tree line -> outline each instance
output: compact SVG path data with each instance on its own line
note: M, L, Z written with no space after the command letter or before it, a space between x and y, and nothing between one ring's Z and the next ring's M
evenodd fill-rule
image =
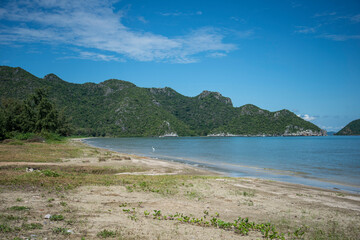
M59 111L53 103L48 99L47 90L43 89L37 89L34 94L30 95L26 100L21 101L14 99L5 98L1 99L0 108L0 140L7 138L11 138L18 134L31 133L41 135L45 135L48 133L52 133L64 136L70 135L72 128L69 122L66 118L63 111Z

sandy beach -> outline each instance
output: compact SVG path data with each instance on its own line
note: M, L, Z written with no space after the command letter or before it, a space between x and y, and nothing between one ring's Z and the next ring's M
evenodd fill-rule
M50 144L40 143L25 143L21 145L0 144L0 216L0 239L23 239L27 238L46 239L97 239L107 237L117 239L254 239L271 238L258 229L250 229L245 235L234 228L219 224L211 224L211 218L232 223L240 217L258 224L270 223L276 228L277 238L292 239L360 239L360 195L274 181L248 178L232 178L223 176L218 173L196 168L188 165L119 153L87 146L78 139L73 139L65 143ZM44 218L48 214L55 216L61 215L63 219L57 220ZM34 170L30 172L26 168Z

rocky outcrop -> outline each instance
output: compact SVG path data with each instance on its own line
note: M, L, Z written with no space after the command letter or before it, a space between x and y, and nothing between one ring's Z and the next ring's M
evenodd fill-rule
M205 90L196 97L199 99L203 99L209 96L212 97L213 97L218 100L226 104L228 104L232 106L232 102L230 98L222 96L219 92L213 92Z
M266 137L285 136L327 136L327 134L326 130L317 131L313 131L308 129L306 130L300 130L296 132L291 132L287 131L283 134L280 135L276 134L264 134L266 133L258 134L239 134L225 133L223 132L219 133L215 133L209 134L206 136L211 137L233 137L237 136L244 137Z
M327 136L327 134L326 130L321 130L320 132L316 131L308 130L301 130L301 131L290 133L285 133L281 136Z
M178 137L178 134L175 132L169 132L171 133L166 133L158 137Z
M283 135L282 133L282 136L327 136L327 134L326 130L315 131L308 129L304 129L297 126L294 126L291 125L287 126L285 131Z
M177 93L176 91L168 87L164 87L166 88L150 88L149 90L152 94L157 95L161 95L159 94L163 95L170 96L168 97L176 95Z

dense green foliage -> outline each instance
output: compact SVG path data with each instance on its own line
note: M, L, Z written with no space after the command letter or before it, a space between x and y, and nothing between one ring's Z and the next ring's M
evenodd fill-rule
M336 135L360 135L360 119L356 119L358 120L355 120L346 125L345 127L335 134Z
M48 133L54 133L65 136L70 134L71 128L64 115L58 111L52 102L48 100L46 93L44 89L37 89L35 94L30 95L27 99L22 101L13 99L8 99L4 98L1 100L0 111L0 139L3 139L7 137L16 137L20 139L32 136L28 133L36 133L44 135L48 135Z
M219 133L280 135L288 132L292 133L304 130L311 130L315 132L321 132L317 126L298 117L294 114L286 110L271 112L249 105L238 108L233 107L230 99L222 96L218 93L206 91L194 97L186 97L169 88L140 88L129 82L113 79L97 84L92 83L78 84L69 83L62 80L54 74L47 75L42 79L36 77L22 69L3 66L0 69L0 95L7 98L13 98L21 100L25 99L39 88L48 88L49 99L61 108L65 108L64 117L69 117L77 135L90 136L157 136L165 134L175 133L181 136L191 136L198 135L202 136ZM2 121L0 116L0 127Z
M251 104L248 104L236 109L236 115L227 125L219 127L218 129L214 130L214 132L227 132L240 135L258 135L262 134L273 135L281 135L285 133L291 133L303 130L310 130L315 132L319 132L320 130L317 126L300 118L295 114L287 110L283 110L275 112L270 112L266 110L261 109Z

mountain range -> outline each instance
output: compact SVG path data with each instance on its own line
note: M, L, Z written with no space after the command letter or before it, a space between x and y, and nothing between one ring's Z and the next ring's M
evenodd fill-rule
M1 98L12 98L22 100L26 98L37 89L42 88L46 89L50 98L58 108L63 109L65 114L70 120L77 135L96 136L209 136L256 135L275 136L322 135L327 134L314 124L304 120L289 110L283 110L271 112L250 104L239 107L234 107L230 98L225 97L217 92L205 91L194 97L184 96L170 88L143 88L126 81L111 79L98 84L92 83L77 84L64 81L54 74L48 74L43 78L39 78L19 67L0 66L0 92Z

